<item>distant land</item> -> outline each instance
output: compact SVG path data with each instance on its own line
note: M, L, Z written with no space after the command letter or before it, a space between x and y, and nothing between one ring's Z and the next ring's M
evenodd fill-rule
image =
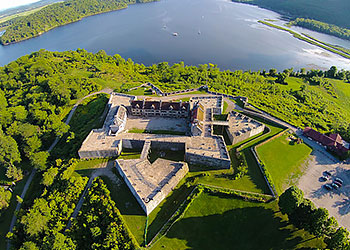
M31 14L14 19L13 21L9 20L8 27L6 27L6 31L0 38L0 44L7 45L32 38L40 35L54 28L74 22L78 21L85 17L98 14L121 9L125 8L130 4L146 2L151 2L147 0L138 1L134 0L80 0L70 0L68 1L52 4Z
M234 2L251 4L274 11L282 15L290 21L289 25L293 25L305 28L319 32L335 36L344 39L350 40L350 23L348 17L348 11L350 8L350 2L345 0L340 0L334 1L328 0L322 1L322 5L318 0L310 0L306 2L302 0L287 0L283 1L273 0L231 0Z
M5 18L3 17L8 17L12 15L19 14L23 12L46 6L53 3L65 1L63 0L43 0L29 4L19 6L8 9L2 10L0 10L0 19Z

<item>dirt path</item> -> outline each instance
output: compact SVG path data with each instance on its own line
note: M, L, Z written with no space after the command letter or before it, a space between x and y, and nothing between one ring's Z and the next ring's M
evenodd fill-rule
M112 161L108 161L107 163L103 163L103 165L99 168L93 171L89 180L78 203L77 204L75 209L65 229L65 230L69 229L71 227L71 223L77 216L84 202L86 196L95 178L101 176L106 176L116 185L120 185L121 183L120 179L118 179L116 175L112 172L112 170L114 166L114 162Z

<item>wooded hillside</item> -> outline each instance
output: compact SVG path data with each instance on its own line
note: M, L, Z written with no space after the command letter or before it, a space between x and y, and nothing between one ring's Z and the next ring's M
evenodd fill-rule
M346 0L325 0L321 1L317 0L282 0L284 1L278 0L232 0L238 2L243 2L251 4L257 5L264 8L270 9L293 18L299 17L313 19L331 24L334 24L346 28L350 28L349 15L350 6L350 2Z
M137 2L147 2L148 0L104 0L69 0L59 3L50 5L28 16L18 17L14 20L10 20L6 25L10 24L10 26L6 28L6 31L4 35L0 37L0 42L5 45L17 42L37 36L56 27L60 26L80 20L85 17L110 11L126 8L128 4L133 4Z

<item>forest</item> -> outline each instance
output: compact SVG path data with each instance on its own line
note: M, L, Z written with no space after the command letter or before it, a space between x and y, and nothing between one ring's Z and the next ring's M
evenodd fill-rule
M146 2L149 0L70 0L50 5L38 11L27 16L18 17L1 25L10 25L6 27L6 31L0 38L0 42L4 45L6 45L35 37L56 27L60 26L80 20L85 17L97 14L126 8L129 4L133 4L139 2Z
M79 198L87 183L88 177L82 177L74 173L77 161L73 159L65 163L58 159L54 165L42 174L42 182L39 184L42 191L41 195L32 201L27 201L23 204L24 208L19 214L18 222L13 233L10 233L8 237L12 239L12 243L15 248L23 250L29 249L33 250L40 249L134 249L134 244L127 230L121 220L120 215L114 203L111 199L110 194L103 181L99 179L95 180L91 187L80 212L71 229L66 226L71 217Z
M302 18L312 19L326 23L333 24L345 28L350 28L350 24L348 16L348 11L350 8L350 2L346 0L325 0L321 1L317 0L310 0L306 1L302 0L286 0L282 1L278 0L233 0L231 1L253 4L263 8L269 9L277 12L289 19Z
M288 23L290 25L300 26L301 27L327 34L335 36L343 39L350 40L350 29L342 28L338 26L318 21L310 19L300 18L298 18Z

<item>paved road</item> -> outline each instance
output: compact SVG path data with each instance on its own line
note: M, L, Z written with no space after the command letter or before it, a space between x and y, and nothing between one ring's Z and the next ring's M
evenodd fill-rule
M74 105L67 118L65 122L65 124L69 124L69 123L73 116L77 108L81 102L85 99L94 95L104 93L108 94L112 93L113 89L106 88L102 90L97 92L92 93L82 98ZM32 181L37 170L33 168L29 177L25 185L20 198L24 199L24 198L29 187ZM16 215L18 211L19 211L21 207L21 203L18 202L13 216L11 222L9 230L9 232L12 232L14 226L17 219ZM48 150L48 152L52 151L52 150L56 145L58 142L60 138L56 137L55 141L52 143ZM8 250L11 248L11 244L8 240L7 249Z

